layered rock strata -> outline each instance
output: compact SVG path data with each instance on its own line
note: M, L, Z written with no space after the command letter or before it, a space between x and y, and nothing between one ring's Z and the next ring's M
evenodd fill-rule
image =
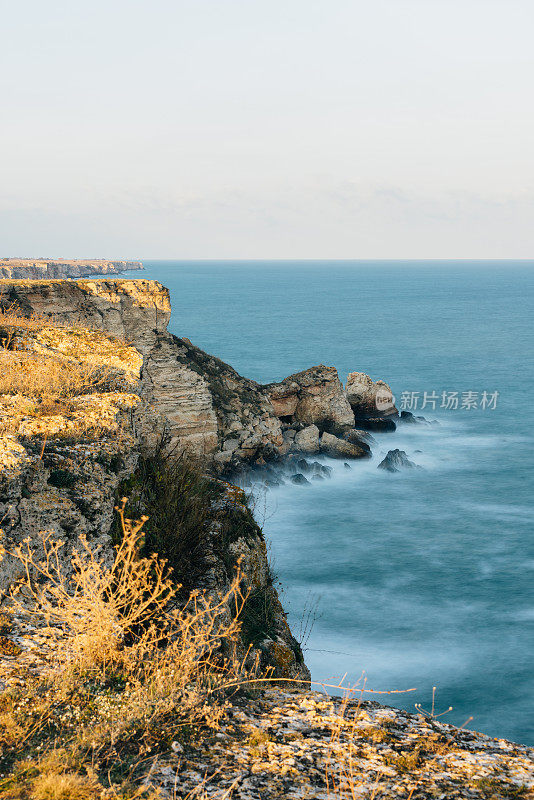
M61 568L69 572L72 554L82 536L107 564L113 559L112 536L115 504L127 481L134 480L140 459L157 458L162 442L173 428L173 416L168 416L162 374L158 371L161 345L168 358L172 337L157 341L158 328L145 324L135 323L140 308L133 286L111 298L107 288L99 287L106 298L104 305L89 303L83 287L61 284L87 323L96 314L120 335L135 327L139 349L100 331L36 321L7 332L0 324L3 383L7 390L9 368L27 372L27 392L0 394L0 497L1 543L9 554L25 540L39 556L43 536L61 543ZM224 595L240 562L244 593L250 592L251 601L244 608L243 658L250 645L249 660L264 669L271 668L277 677L310 679L298 644L292 635L272 581L265 542L239 490L223 484L223 492L210 517L212 528L206 532L196 557L198 564L198 589ZM0 564L0 590L4 592L22 575L20 561L6 554ZM167 312L168 297L160 286L144 287L162 316ZM65 394L53 381L59 367L62 381L69 382L69 373L82 376L84 385ZM50 389L33 395L32 369L50 376ZM45 287L56 300L55 311L67 316L57 282L40 289L37 296L42 301ZM173 355L179 374L183 376L179 346L174 342ZM21 300L38 305L34 285ZM147 363L151 366L156 392L145 374ZM192 377L207 387L207 382L191 370ZM214 413L215 445L217 420ZM45 305L37 309L44 315Z
M289 453L324 454L335 457L358 458L369 456L369 445L363 441L362 429L385 429L396 426L391 419L398 413L388 398L389 387L382 381L374 382L364 373L351 373L345 391L335 368L322 365L291 375L283 381L263 386L238 374L232 367L194 346L186 337L181 338L166 331L171 309L168 290L156 281L121 279L98 279L73 281L0 281L0 307L18 306L25 314L98 329L128 342L142 355L139 396L165 419L171 448L186 449L208 460L216 473L232 474L247 466L284 458Z
M71 260L59 259L55 260L39 259L26 259L8 258L0 260L0 278L25 279L33 279L46 278L50 279L65 278L75 278L88 277L94 275L118 274L127 270L139 270L144 268L140 261L77 260Z

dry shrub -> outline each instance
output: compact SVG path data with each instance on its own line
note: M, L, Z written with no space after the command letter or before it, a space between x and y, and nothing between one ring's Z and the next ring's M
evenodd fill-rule
M18 394L44 401L48 401L51 406L60 399L104 389L113 383L114 373L111 368L76 359L76 348L74 344L73 357L38 354L28 349L28 334L44 330L63 330L71 334L78 333L86 337L91 331L76 325L66 325L35 315L25 317L15 304L5 308L0 308L0 394ZM113 338L114 345L120 352L126 345L125 341ZM45 413L45 404L36 413Z
M61 774L53 773L42 774L34 781L32 795L33 800L91 800L101 797L103 787L93 780L78 774L65 773Z
M9 347L14 337L20 332L29 331L36 332L45 327L53 327L57 328L65 326L58 323L51 318L43 317L36 314L25 316L16 303L12 303L7 306L0 307L0 346Z
M90 743L93 751L134 740L148 748L166 745L193 726L217 727L225 709L225 687L243 683L246 674L235 650L239 631L238 615L245 599L239 590L239 574L225 595L213 599L194 591L185 606L175 605L180 587L170 581L165 564L155 556L140 557L143 519L135 523L124 516L124 501L119 510L123 533L112 564L107 566L82 536L72 559L72 573L65 565L61 544L43 535L41 556L37 556L27 540L10 554L19 559L25 571L24 592L31 602L15 595L14 602L18 612L45 619L54 644L58 667L51 677L53 708L47 710L49 726L57 725L65 736L70 728L79 745ZM76 695L76 711L72 711L72 695Z
M360 715L361 695L355 706L351 704L354 694L354 689L348 688L344 691L342 702L337 714L333 716L333 721L331 726L328 753L325 769L325 778L327 790L327 796L333 800L353 800L361 795L361 790L364 783L360 776L360 770L357 764L360 752L360 747L358 742L359 732L357 725ZM365 793L368 800L374 800L379 789L380 774L378 774L370 794Z

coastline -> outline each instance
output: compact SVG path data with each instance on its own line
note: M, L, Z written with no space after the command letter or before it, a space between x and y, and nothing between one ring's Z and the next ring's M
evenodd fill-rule
M115 261L98 259L94 260L42 259L29 259L8 258L0 260L0 279L19 279L23 280L48 279L72 279L119 274L128 270L143 270L144 266L141 261Z
M24 344L22 359L34 352L38 359L64 360L69 367L86 362L112 371L114 385L75 396L64 406L36 413L16 395L3 395L2 419L13 426L2 438L1 481L5 541L18 543L44 529L63 537L69 550L80 530L109 559L113 510L117 495L131 490L140 461L154 457L160 470L163 441L191 450L218 475L236 467L262 471L295 464L303 478L315 467L307 459L319 453L336 459L368 462L372 433L391 430L400 416L387 393L387 384L354 372L344 387L333 367L312 367L275 384L261 385L242 377L233 368L166 330L170 314L169 291L155 280L102 279L74 282L66 280L0 281L0 307L15 303L40 322L15 325L14 338ZM283 687L233 697L215 733L192 740L169 739L173 745L149 757L151 785L170 797L177 782L187 795L201 780L215 791L238 785L242 797L291 796L292 786L308 791L310 797L328 798L332 779L339 788L349 780L365 792L378 786L388 795L487 797L489 792L525 791L534 784L531 748L446 724L427 711L414 714L367 700L357 689L344 699ZM218 516L209 532L210 545L204 556L207 568L197 586L210 592L225 593L232 568L239 563L256 605L245 626L249 640L244 642L239 659L275 669L275 677L309 684L309 674L278 597L267 556L266 544L240 490L216 478L225 493L215 506L228 515L226 529ZM55 665L55 654L44 647L41 626L17 618L2 639L1 678L13 692ZM268 614L258 622L257 598L268 599ZM13 579L13 563L2 563L4 585Z

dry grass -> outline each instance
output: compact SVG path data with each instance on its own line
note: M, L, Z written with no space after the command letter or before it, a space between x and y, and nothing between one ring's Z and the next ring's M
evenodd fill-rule
M0 310L0 396L4 395L0 417L0 434L18 435L21 431L21 423L25 420L44 420L49 417L69 417L72 410L70 400L81 395L121 389L123 373L105 363L98 363L97 355L103 347L116 359L116 353L123 353L126 347L125 343L117 340L112 342L101 333L59 324L36 316L26 317L14 306ZM35 348L37 332L46 332L46 336L54 342L59 331L59 345L69 352L54 353L53 348L44 346ZM83 423L77 426L76 435L83 435L88 427Z
M15 337L25 332L36 332L46 327L65 327L51 318L41 316L34 314L25 316L16 304L13 303L5 307L0 307L0 346L9 347Z
M12 305L6 308L0 308L0 394L17 394L41 400L48 399L56 400L96 390L105 385L109 375L101 367L62 357L32 353L27 351L25 334L39 332L45 328L62 329L67 330L66 326L35 315L25 317L16 306Z
M101 367L60 358L4 349L0 349L0 394L21 395L39 400L41 412L50 411L50 404L78 395L101 390L107 386L109 381L109 372Z
M18 558L26 575L12 601L17 613L46 620L57 658L56 666L48 676L36 680L33 686L3 694L0 703L1 740L0 747L0 798L20 800L32 798L76 800L100 795L106 786L114 786L118 797L135 797L135 793L118 794L118 787L126 782L139 787L147 759L160 750L169 751L173 742L188 741L204 730L216 729L225 713L229 688L245 684L247 676L237 652L240 610L244 601L237 576L226 594L213 599L194 591L185 607L174 604L179 588L167 576L165 564L153 556L140 556L143 519L135 523L124 516L124 502L119 511L124 535L109 566L82 538L70 571L62 556L62 546L43 535L41 553L36 553L27 541L9 554ZM49 760L53 754L64 767L51 769Z

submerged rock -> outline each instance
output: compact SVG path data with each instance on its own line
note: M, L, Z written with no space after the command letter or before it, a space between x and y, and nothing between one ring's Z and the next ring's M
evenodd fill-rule
M396 430L396 425L393 419L377 417L375 418L358 419L357 421L359 426L365 430L379 432L392 432Z
M330 478L333 471L331 467L322 464L318 462L313 462L311 466L313 470L314 476L319 475L324 478Z
M300 485L310 485L310 483L308 479L301 473L296 473L298 474L293 475L290 479L293 484Z
M386 456L378 466L378 469L383 469L392 472L398 472L404 468L414 468L418 465L408 459L406 452L398 449L396 449L388 452Z
M399 421L404 423L411 424L427 424L425 425L434 424L438 424L436 420L432 422L428 420L423 416L416 416L412 413L407 411L402 411L400 415Z

